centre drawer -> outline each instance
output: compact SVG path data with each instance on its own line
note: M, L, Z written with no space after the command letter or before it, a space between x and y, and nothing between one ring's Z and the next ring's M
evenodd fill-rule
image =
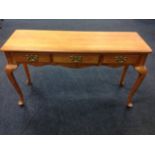
M77 63L92 64L97 64L99 61L99 55L95 54L90 54L92 55L86 54L54 54L53 57L53 62L56 63Z
M30 63L37 63L35 62L44 63L49 63L51 59L50 58L50 54L38 53L13 53L13 54L12 56L14 61L18 63L23 63L21 62L25 63L23 62Z

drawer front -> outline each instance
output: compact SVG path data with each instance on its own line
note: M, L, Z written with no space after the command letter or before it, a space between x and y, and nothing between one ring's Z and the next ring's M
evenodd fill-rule
M23 62L30 63L36 63L37 62L42 63L46 63L50 62L51 58L50 60L50 55L49 54L45 54L31 53L21 53L23 54L19 53L14 53L13 56L13 60L18 63L23 63L21 62L25 63Z
M54 54L53 57L53 62L56 63L76 63L91 64L98 64L99 60L99 55L91 54L93 55L88 55L72 54Z
M104 55L103 57L103 61L101 61L105 64L121 64L119 65L124 64L137 64L140 59L139 60L140 56L138 55L123 55L119 54L121 55Z

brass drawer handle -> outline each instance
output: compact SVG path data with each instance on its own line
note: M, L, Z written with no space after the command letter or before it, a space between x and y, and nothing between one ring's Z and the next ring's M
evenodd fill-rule
M34 55L32 54L30 55L26 55L26 60L29 62L37 62L39 60L39 56L38 55Z
M79 63L82 62L82 56L70 56L71 61L75 63Z
M120 64L122 64L126 62L128 58L125 56L116 56L115 59L116 62Z

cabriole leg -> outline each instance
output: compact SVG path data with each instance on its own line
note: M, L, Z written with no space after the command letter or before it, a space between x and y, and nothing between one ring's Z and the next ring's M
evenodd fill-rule
M7 66L6 64L5 70L8 77L8 78L14 87L19 96L18 106L19 104L19 106L23 106L24 104L24 97L22 92L15 78L13 73L18 67L18 65L16 65L8 64Z
M135 67L135 69L138 73L138 76L136 80L129 93L128 98L128 105L126 105L130 108L133 107L132 99L137 90L141 84L147 74L147 68L144 66L137 66L139 67Z

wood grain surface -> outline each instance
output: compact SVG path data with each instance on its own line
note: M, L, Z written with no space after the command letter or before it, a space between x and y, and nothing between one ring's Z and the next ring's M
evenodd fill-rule
M149 53L152 51L151 49L140 36L137 32L92 32L70 31L64 31L32 30L16 30L2 47L1 49L3 52L7 51L7 52L11 51L28 52L62 52L82 52L86 53L89 52L102 53L102 52L106 53L122 52L126 52L130 53L134 52Z

